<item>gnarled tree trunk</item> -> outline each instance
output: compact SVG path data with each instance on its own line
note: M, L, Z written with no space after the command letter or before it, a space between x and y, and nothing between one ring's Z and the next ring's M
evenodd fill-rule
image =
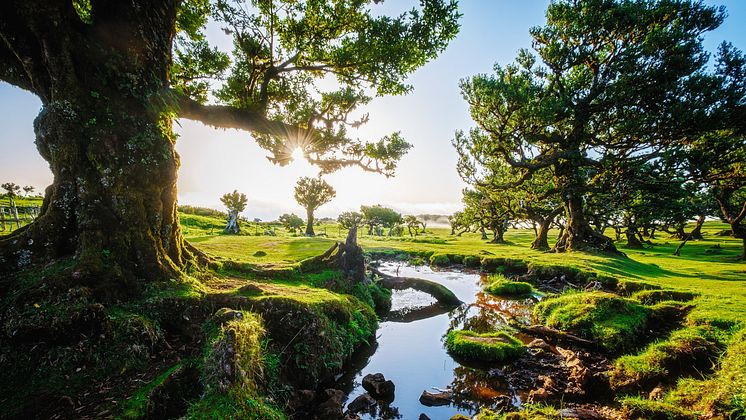
M230 210L228 214L228 220L224 232L227 233L236 234L240 233L240 228L238 220L238 211L234 210Z
M534 213L532 218L535 223L534 226L538 225L538 230L536 230L536 236L531 245L531 249L544 250L549 249L548 238L548 233L555 218L565 209L561 206L559 206L551 211L546 217L542 217L535 213Z
M43 107L34 124L37 148L50 167L55 181L47 188L40 216L30 225L0 240L0 266L15 269L37 261L66 256L75 256L74 278L107 294L133 290L144 281L177 277L193 256L182 238L176 207L176 183L179 158L174 149L175 138L167 110L151 100L166 86L177 1L165 1L139 9L120 2L96 9L95 24L85 26L76 15L71 2L30 2L12 2L2 8L2 34L13 34L17 54L27 58L30 63L15 84L31 91L41 98ZM0 62L5 63L5 58L0 50Z

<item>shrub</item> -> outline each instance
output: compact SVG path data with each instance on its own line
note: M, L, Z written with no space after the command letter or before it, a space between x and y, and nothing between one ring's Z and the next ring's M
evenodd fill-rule
M435 254L430 257L430 264L436 266L446 266L450 264L450 261L447 254Z
M479 267L481 263L479 256L469 255L465 256L463 260L463 264L468 267Z
M469 330L455 330L448 333L446 339L446 346L449 352L458 357L469 360L475 360L489 362L498 362L518 357L523 353L524 349L523 345L520 341L505 333L501 332L480 334Z

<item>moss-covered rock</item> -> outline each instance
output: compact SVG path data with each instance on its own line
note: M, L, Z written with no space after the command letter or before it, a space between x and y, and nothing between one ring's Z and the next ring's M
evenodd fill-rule
M468 360L472 360L490 362L500 362L519 357L525 350L523 345L520 341L506 333L501 332L480 334L473 331L465 330L455 330L449 332L446 337L446 346L449 352L455 356Z
M599 345L610 351L621 351L635 347L644 335L645 329L651 310L635 301L604 292L589 292L585 293L569 293L546 299L534 307L534 315L545 325L567 331L572 331L584 338L596 341Z
M498 296L525 296L529 295L533 292L533 288L531 284L524 282L512 281L501 275L492 275L490 278L491 283L488 284L484 289L487 293Z
M204 388L204 395L189 407L188 416L194 418L250 418L277 419L284 418L281 411L267 402L262 397L264 385L267 381L265 360L266 352L263 345L265 331L262 320L258 315L244 311L240 317L235 317L216 328L207 328L215 331L208 343L201 376L201 382Z

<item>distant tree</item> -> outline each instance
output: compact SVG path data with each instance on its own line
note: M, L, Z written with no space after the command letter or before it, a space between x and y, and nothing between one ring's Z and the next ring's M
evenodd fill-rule
M412 215L408 215L403 218L403 221L407 228L410 235L417 237L421 228L424 232L425 227L424 223L417 218L416 216Z
M549 170L558 188L567 219L567 227L555 247L557 251L588 249L617 252L612 240L592 229L584 204L593 176L605 170L609 161L647 160L653 158L674 141L687 134L693 120L687 110L694 108L707 112L711 104L697 102L710 88L699 83L710 57L702 46L703 34L718 27L724 19L724 9L693 1L584 1L556 0L548 5L546 25L530 29L533 51L521 50L514 63L504 66L496 65L494 75L478 75L462 82L461 88L478 128L477 135L489 137L489 153L500 156L519 173L518 181L525 181L541 170ZM460 131L456 137L467 135Z
M339 215L337 220L342 228L347 229L351 229L355 227L359 226L364 216L360 213L352 211L347 211L349 212L344 212Z
M458 211L447 217L451 228L451 235L461 236L465 232L470 231L470 223L465 216L464 211Z
M224 230L225 233L233 233L235 234L240 233L239 219L238 214L245 210L248 201L246 195L235 190L231 193L226 194L221 197L221 202L225 205L228 210L228 219L226 228Z
M25 186L24 185L23 190L26 196L29 196L35 189L35 187L31 186Z
M1 185L6 192L6 197L9 197L10 205L13 206L15 205L14 198L18 197L21 190L20 186L14 183L5 183Z
M314 213L316 209L332 200L337 195L332 186L320 178L301 177L297 182L294 195L297 202L306 209L307 215L306 235L312 236L315 235L313 227L314 221Z
M361 212L363 215L363 223L368 226L368 235L373 235L375 230L379 228L387 228L391 229L400 224L403 220L401 214L392 209L384 207L380 205L375 205L371 206L361 206Z
M296 233L296 231L303 227L304 221L300 217L293 213L289 214L286 213L280 216L278 220L289 232Z

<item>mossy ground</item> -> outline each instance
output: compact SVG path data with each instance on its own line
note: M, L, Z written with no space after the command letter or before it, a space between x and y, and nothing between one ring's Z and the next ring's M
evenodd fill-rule
M467 330L455 330L448 333L445 341L446 347L450 353L459 358L472 361L491 362L504 362L509 361L522 355L525 349L522 343L515 338L504 332L486 333L482 334Z
M651 309L635 301L604 292L595 292L585 293L571 292L561 295L546 299L535 306L534 313L535 317L545 325L567 331L572 331L585 338L592 340L609 351L616 351L633 349L644 335Z
M378 293L374 290L339 290L335 292L320 288L336 281L332 272L300 277L294 270L301 260L321 253L347 233L335 225L322 226L328 237L306 238L292 235L275 226L276 236L254 236L268 227L247 225L242 236L221 235L224 220L194 215L182 217L184 231L192 243L225 264L217 273L204 278L195 275L182 282L152 285L137 302L99 307L86 290L68 290L63 281L71 261L61 261L2 280L2 333L13 339L2 342L3 363L14 368L7 372L0 391L5 412L18 415L43 405L59 405L60 395L74 395L94 382L102 388L79 401L72 401L71 409L83 407L92 416L122 412L127 400L147 394L146 386L154 387L182 360L193 357L205 361L204 342L187 342L184 337L212 337L217 332L194 320L209 319L219 303L229 303L261 315L266 334L261 345L268 351L265 366L290 366L288 373L276 368L277 385L291 372L306 372L303 381L313 382L335 370L354 347L368 340L375 327L375 317L369 305ZM660 338L617 361L616 369L639 382L669 372L667 391L661 401L644 406L631 399L622 400L629 413L679 413L672 406L699 416L745 416L746 404L746 338L743 329L746 316L746 265L735 260L741 249L740 241L714 234L728 226L707 221L704 230L705 240L687 243L679 258L672 255L678 241L662 237L653 240L654 246L641 250L623 249L629 258L580 253L560 254L531 251L532 231L509 230L505 244L490 244L469 233L456 238L443 228L428 228L428 233L414 238L370 237L362 234L359 241L369 254L406 256L429 262L432 256L442 264L462 264L510 274L530 272L544 277L564 273L570 281L598 280L630 298L624 304L635 309L621 321L605 325L596 336L611 343L621 337L625 343L629 325L634 330L643 312L653 314L680 307L682 301L691 306L682 328ZM276 407L264 397L283 393L282 387L273 388L271 374L264 389L248 398L228 391L193 402L190 413L196 417L210 416L209 406L224 406L223 414L250 409L235 406L237 398L254 408L261 403L271 414ZM713 345L711 370L678 379L670 367L687 359L688 349ZM314 357L320 331L332 336L321 344L335 356L323 358ZM234 267L273 269L275 274L266 279ZM39 346L22 338L42 334L59 339ZM578 304L578 311L592 317L594 310L568 297L568 303ZM289 323L272 314L299 313L299 318ZM527 418L534 414L551 418L550 407L529 413ZM300 329L310 323L314 328Z
M674 383L667 395L675 396L680 403L702 414L725 413L745 407L746 394L739 384L740 375L746 374L746 366L741 366L733 355L740 351L731 337L743 328L746 314L746 264L737 259L742 250L740 241L717 233L729 226L715 222L706 222L703 229L704 240L688 242L679 257L672 255L680 241L660 235L652 240L653 246L642 249L626 249L621 242L616 244L628 258L584 253L545 253L531 250L529 245L534 236L530 230L508 230L505 244L491 244L481 240L478 234L450 235L447 228L428 228L428 232L415 238L379 237L360 234L359 243L373 256L406 256L414 261L441 264L462 264L510 274L530 272L549 278L563 274L571 281L596 280L630 298L629 304L635 311L597 329L595 334L607 343L621 342L630 345L628 358L619 362L632 377L651 377L663 371L669 372L669 363L686 360L686 345L696 346L697 341L683 339L690 333L711 344L725 343L729 350L722 356L722 346L713 356L712 374L704 373L677 381L675 377L667 378ZM325 226L328 237L312 238L293 237L279 228L277 237L257 236L228 237L201 232L197 246L216 256L257 265L291 267L303 258L323 252L333 240L344 238L346 232L332 223ZM661 336L637 351L631 332L639 328L647 312L655 316L671 310L680 310L682 300L690 307L683 322L683 331ZM719 338L713 342L700 328L715 329ZM251 256L256 249L264 249L268 255L259 259ZM709 393L706 387L713 387L719 392ZM674 354L661 357L661 351Z

